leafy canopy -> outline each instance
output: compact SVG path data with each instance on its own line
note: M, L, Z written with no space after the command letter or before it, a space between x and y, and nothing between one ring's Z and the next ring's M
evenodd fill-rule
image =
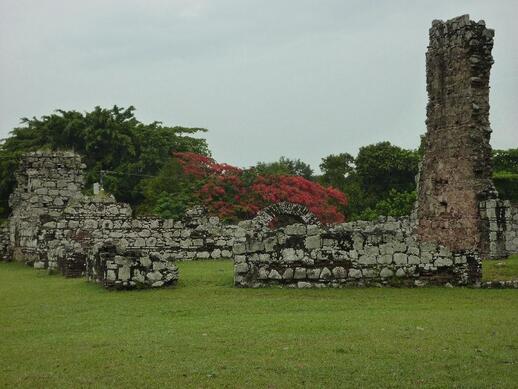
M135 107L122 108L115 105L112 109L96 107L90 112L67 111L59 110L52 114L37 118L23 118L20 127L15 128L0 147L0 206L3 213L7 212L7 199L14 186L14 172L17 165L16 159L26 152L42 149L71 149L83 156L83 161L87 164L86 179L87 187L100 180L100 170L110 171L104 180L105 188L120 200L128 202L133 205L140 203L144 197L141 182L146 175L155 175L170 158L171 152L189 151L207 155L209 151L205 140L192 136L206 131L206 129L163 126L160 122L145 124L137 120L134 114Z
M518 148L503 150L493 150L493 180L496 188L499 194L500 198L510 200L514 203L518 202Z
M356 158L347 153L324 157L320 166L323 174L319 179L324 185L331 185L346 193L349 199L348 217L352 220L365 219L373 219L381 215L403 216L409 214L415 198L415 176L418 170L419 155L417 151L403 149L388 142L382 142L361 147Z
M260 162L254 167L258 174L267 175L283 175L300 176L305 178L311 180L313 176L313 171L310 165L304 162L299 159L290 159L283 156L278 161L272 162Z
M271 204L283 201L288 201L305 205L324 223L344 222L344 210L347 205L347 197L341 192L331 187L325 187L301 176L265 173L259 173L255 168L243 170L226 164L217 163L209 157L193 153L174 153L174 158L167 166L167 173L146 181L146 209L166 218L180 216L187 207L194 204L203 204L210 212L230 221L235 221L252 218L261 209Z

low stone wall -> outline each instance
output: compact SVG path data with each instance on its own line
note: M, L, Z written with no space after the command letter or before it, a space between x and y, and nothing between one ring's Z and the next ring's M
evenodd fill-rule
M509 200L492 199L486 201L480 202L479 207L482 223L482 230L485 237L482 247L482 254L485 258L494 259L500 259L505 258L509 255L518 253L518 209L512 206Z
M508 212L508 225L505 232L506 250L508 254L518 254L518 208L510 206Z
M509 280L505 281L487 281L479 284L473 286L477 288L488 289L518 289L518 280Z
M6 222L0 222L0 260L9 260L9 224Z
M13 210L10 220L8 238L13 260L22 261L37 268L58 271L67 277L80 277L87 273L87 259L92 256L91 249L110 241L133 258L138 251L140 257L162 258L166 261L204 259L231 257L236 234L244 235L237 226L222 224L218 218L210 217L200 208L189 210L181 220L166 220L148 217L134 219L131 207L127 204L117 202L114 198L106 195L92 196L83 195L84 182L83 173L84 167L79 156L71 152L44 151L25 154L16 173L17 187L9 199ZM0 256L7 245L3 243L3 230L0 230ZM122 279L117 275L117 282Z
M200 208L190 209L181 220L171 220L155 218L133 218L131 209L129 205L117 202L110 196L84 196L71 202L61 215L55 218L50 218L41 226L38 238L38 260L33 264L38 268L59 269L61 273L67 276L79 276L84 274L86 259L92 246L108 241L112 242L122 249L135 249L145 254L156 253L172 260L187 260L228 258L232 257L232 249L236 235L244 236L244 232L236 226L223 224L217 217L210 217Z
M148 288L171 286L177 283L178 277L178 269L174 263L170 259L159 253L151 253L147 254L138 249L122 249L111 243L103 243L93 248L89 253L87 261L87 275L89 280L101 283L105 288L112 289L125 289Z
M377 285L418 286L429 284L443 285L449 283L453 285L465 285L479 282L481 274L480 257L475 253L461 252L453 253L448 248L432 243L416 241L409 219L382 218L376 222L359 222L347 223L328 228L313 225L295 224L273 230L257 227L246 232L245 242L234 245L235 264L234 269L234 284L239 287L257 287L274 285L303 288L308 287L332 287Z

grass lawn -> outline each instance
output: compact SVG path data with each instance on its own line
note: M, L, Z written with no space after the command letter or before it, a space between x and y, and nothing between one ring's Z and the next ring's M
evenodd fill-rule
M232 265L230 261L180 263L181 284L172 289L125 292L109 292L82 279L66 279L12 263L0 263L0 387L154 387L354 387L481 387L516 388L518 384L518 290L485 290L460 288L303 290L259 289L237 289L232 287Z
M483 280L485 281L496 280L501 281L518 279L518 255L514 255L504 260L484 260L482 265L483 271Z

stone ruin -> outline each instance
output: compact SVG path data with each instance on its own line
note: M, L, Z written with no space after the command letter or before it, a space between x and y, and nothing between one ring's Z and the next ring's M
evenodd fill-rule
M234 242L245 234L238 226L222 224L218 217L209 217L200 207L189 210L181 220L170 220L151 217L133 217L133 211L128 204L118 202L110 195L87 196L82 194L84 188L83 165L79 156L70 152L39 151L25 155L15 175L18 184L9 201L13 209L8 228L0 229L0 249L4 247L3 256L22 261L39 269L47 269L58 272L68 277L87 276L90 280L99 282L106 287L124 289L173 285L179 276L173 261L180 260L231 258ZM9 245L2 246L8 240Z
M253 223L259 226L272 227L272 223L279 222L282 224L295 224L290 222L294 221L299 223L320 225L320 220L303 205L286 202L280 202L267 207L257 213L256 217L253 219ZM284 217L288 216L288 218Z
M486 28L484 21L475 22L470 20L469 15L464 15L445 22L434 20L430 32L430 41L426 56L428 101L427 110L427 131L423 140L424 153L418 185L417 218L417 234L421 240L435 242L456 250L476 250L485 257L500 258L507 256L518 243L512 235L513 211L509 202L500 200L492 181L489 110L489 87L490 71L493 61L492 54L494 30Z
M446 284L467 285L477 282L480 277L480 259L475 252L453 252L446 247L434 243L418 241L413 233L410 218L382 218L378 221L372 222L361 221L330 226L321 226L313 224L294 224L275 229L271 229L260 225L253 225L247 230L246 241L234 245L235 285L241 287L256 287L274 285L303 288L310 287L330 287L382 285L405 286L422 286L428 284Z
M0 261L5 261L9 260L9 248L10 244L9 237L9 226L6 222L5 224L0 224Z
M414 216L399 218L383 217L373 222L362 221L331 226L320 225L317 218L304 206L287 203L274 204L260 212L255 219L232 225L222 223L199 208L191 210L180 220L134 217L131 207L103 194L84 196L83 165L79 156L69 152L38 152L26 154L16 175L18 185L10 200L13 211L8 226L0 226L0 257L23 261L35 267L58 271L66 276L84 276L108 288L125 289L174 285L179 280L175 260L234 258L234 284L239 287L256 287L274 285L290 287L332 287L377 285L418 286L429 284L479 285L481 276L481 257L502 258L518 251L518 212L509 202L500 200L491 180L491 158L488 93L494 33L481 22L471 22L468 15L444 22L434 21L430 30L430 42L427 55L427 88L429 96L427 111L427 132L423 140L424 156L418 180L418 197ZM507 286L518 287L518 282L510 282Z
M178 269L172 260L157 252L145 254L140 250L134 249L123 249L111 242L107 242L99 245L94 248L87 263L87 276L90 281L101 283L105 288L124 289L158 287L175 285L178 279Z
M17 185L9 200L12 211L9 224L10 238L13 259L36 264L37 268L41 258L46 256L46 250L39 247L38 242L41 227L46 225L52 219L60 219L65 208L71 199L79 197L84 185L84 179L82 171L86 166L82 164L80 156L70 152L41 152L29 153L21 160L16 177ZM42 236L40 240L44 241L46 237Z
M427 107L427 130L424 140L424 152L419 183L417 215L418 219L417 234L423 240L439 242L455 250L468 250L476 248L487 253L484 239L479 205L482 201L498 198L491 179L491 157L489 113L489 76L493 61L492 52L494 31L486 28L483 21L477 23L469 20L468 15L445 22L435 20L430 31L430 42L426 56L427 72L427 88L429 99Z
M486 27L483 21L475 23L465 15L445 22L434 21L430 30L430 42L427 55L427 88L429 96L427 111L427 132L423 140L424 156L418 181L418 198L414 225L409 218L383 218L376 222L357 222L328 227L306 224L296 224L273 230L258 227L247 231L246 243L234 245L235 275L235 286L253 287L268 285L278 285L294 287L365 285L408 285L439 284L472 285L480 282L481 274L480 257L501 258L518 251L518 227L517 212L508 201L500 201L491 179L491 157L489 117L489 75L493 60L491 54L494 32Z

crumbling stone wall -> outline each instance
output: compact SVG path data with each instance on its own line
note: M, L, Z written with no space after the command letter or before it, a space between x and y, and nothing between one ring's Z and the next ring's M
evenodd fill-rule
M41 250L39 245L45 238L40 235L40 228L50 220L60 218L64 209L72 199L80 197L84 184L83 171L85 167L77 154L65 151L52 152L48 151L29 152L20 162L19 167L15 174L17 185L14 192L10 197L10 205L12 209L12 214L10 218L10 242L12 254L12 259L22 261L31 264L39 262L41 257L46 257L46 252Z
M106 242L98 245L91 250L89 257L89 272L88 276L89 280L101 283L105 288L114 289L128 289L171 286L177 283L178 277L178 269L171 259L164 256L157 252L146 254L141 250L135 249L123 249L110 242Z
M307 224L295 224L270 230L264 226L272 224L270 219L247 230L245 242L234 245L235 263L235 285L245 287L276 285L295 287L337 287L351 285L420 285L427 284L480 285L481 270L480 254L494 258L504 257L518 249L518 232L516 214L508 202L500 201L491 179L491 158L489 112L489 76L492 63L493 30L487 29L484 22L474 22L466 15L445 22L434 21L430 30L430 42L427 55L427 88L429 99L427 110L427 132L423 140L424 155L418 179L418 196L415 215L410 219L382 219L377 222L357 222L328 227ZM288 212L290 207L280 208Z
M10 256L9 251L9 225L7 222L3 222L5 223L0 222L0 261L3 260L8 260Z
M58 268L63 274L67 274L67 270L82 262L82 270L88 269L89 248L108 241L113 243L123 250L137 250L146 255L154 253L173 260L187 260L229 258L232 256L232 248L237 227L221 223L217 217L209 217L203 209L197 208L188 211L182 220L151 218L133 218L131 207L126 204L117 202L110 196L86 196L72 202L64 211L60 219L47 224L50 230L41 233L45 238L48 263L44 267Z
M483 256L489 259L499 259L506 258L508 255L518 253L518 210L512 207L508 200L492 199L480 203L480 212L482 223L483 238L486 243L487 249Z
M413 233L409 218L396 219L388 217L374 222L351 222L329 227L315 225L295 224L275 229L270 229L257 226L246 231L245 241L234 246L234 284L239 287L257 287L274 285L303 288L310 287L333 287L383 285L404 286L422 286L428 284L440 284L465 285L479 282L481 273L480 258L475 252L462 251L454 252L443 246L434 243L418 241Z
M514 207L511 207L510 214L510 218L512 221L510 224L510 228L507 229L506 234L506 248L509 254L518 254L518 208Z
M432 22L428 51L426 55L428 103L427 108L427 131L423 141L424 154L418 187L417 232L420 239L444 245L455 251L476 249L487 254L489 248L479 210L479 202L496 198L497 194L491 180L491 157L489 111L489 76L493 61L492 52L494 31L485 27L485 23L470 21L468 14L445 22L436 20Z
M149 217L133 218L131 206L117 202L113 197L105 195L86 196L81 193L83 186L83 165L79 156L69 152L38 152L27 154L22 160L16 175L18 185L10 199L13 212L10 221L9 244L15 254L15 259L21 260L37 268L56 270L66 276L75 277L86 275L89 258L93 258L92 248L107 242L115 243L120 251L130 250L128 256L134 258L137 252L144 257L151 255L169 260L213 259L231 257L235 235L240 233L238 227L221 223L217 217L210 217L200 208L190 209L181 220L167 220Z
M505 236L505 248L506 254L518 254L518 207L513 207L509 201L502 201L502 205L497 214L503 215L503 221L498 221L491 226ZM498 235L491 234L490 238L495 238L500 246L501 240ZM496 259L504 257L495 256Z

